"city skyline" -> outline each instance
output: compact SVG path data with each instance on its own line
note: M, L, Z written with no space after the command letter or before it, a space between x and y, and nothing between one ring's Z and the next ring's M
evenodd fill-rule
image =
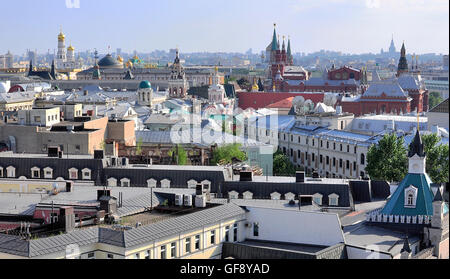
M14 20L16 13L6 13L0 31L6 39L0 47L0 53L5 53L9 50L15 54L23 54L27 49L36 50L40 53L53 52L56 47L56 37L61 27L66 37L66 44L75 46L76 52L97 49L102 53L119 48L124 52L151 52L155 50L167 50L177 47L184 53L201 52L245 52L251 48L254 53L260 53L269 44L273 30L273 23L277 23L277 34L291 38L293 53L312 53L323 49L357 54L366 53L379 53L381 49L387 51L393 33L396 48L398 52L404 40L408 53L430 53L447 54L449 50L448 41L448 0L406 1L369 0L365 1L343 0L322 0L311 2L296 0L287 0L277 4L275 8L268 8L272 2L266 0L260 1L249 0L242 3L235 1L210 1L200 0L185 2L176 0L162 1L148 1L134 0L124 5L123 1L117 0L79 1L80 7L76 7L77 1L60 0L56 1L45 0L39 1L22 0L4 3L5 10L14 11L20 9L25 20L21 21ZM341 25L337 28L335 22ZM438 30L438 35L433 30Z

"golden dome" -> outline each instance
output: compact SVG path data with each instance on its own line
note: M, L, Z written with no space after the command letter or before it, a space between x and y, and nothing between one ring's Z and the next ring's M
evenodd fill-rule
M129 60L126 64L127 69L128 68L131 68L133 65L134 64L130 61Z
M139 60L139 58L136 54L133 58L135 60Z
M73 46L71 45L66 49L69 51L74 51L75 50Z
M61 31L58 36L58 40L60 41L64 41L65 40L65 36Z
M119 54L117 57L117 61L121 63L123 63L123 59Z

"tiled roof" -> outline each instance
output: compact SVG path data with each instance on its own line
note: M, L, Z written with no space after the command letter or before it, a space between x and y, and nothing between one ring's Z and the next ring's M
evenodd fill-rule
M364 93L363 96L366 97L381 97L383 93L387 96L392 97L402 97L406 98L407 96L406 94L398 82L393 81L389 82L383 82L385 81L381 82L372 83L369 87Z
M294 98L295 97L290 97L285 99L272 104L267 106L266 108L291 108L292 106L292 101Z

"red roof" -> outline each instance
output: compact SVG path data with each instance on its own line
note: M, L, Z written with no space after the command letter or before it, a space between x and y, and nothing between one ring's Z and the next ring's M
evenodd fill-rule
M257 92L259 93L251 92L237 92L238 97L239 101L239 107L244 110L250 107L254 109L267 108L268 106L284 100L288 98L299 96L303 96L305 100L310 99L315 105L319 102L323 102L324 93L305 93L283 92Z
M294 98L295 97L290 97L285 99L284 99L275 103L269 105L265 108L286 108L290 109L292 106L292 102Z

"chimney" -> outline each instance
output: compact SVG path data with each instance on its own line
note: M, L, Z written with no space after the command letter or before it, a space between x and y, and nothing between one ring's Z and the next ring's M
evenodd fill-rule
M73 184L73 182L71 181L66 181L66 192L72 192Z
M305 181L305 172L301 171L297 171L296 174L296 183L304 183Z
M252 171L240 171L240 179L241 183L243 181L251 182L252 181L252 177L253 175Z
M58 218L60 226L64 232L71 232L75 227L75 219L74 208L70 206L66 206L60 208L59 218Z
M105 196L110 197L111 195L111 190L109 189L105 189L101 190L97 190L97 201L99 201L102 196Z
M102 150L94 150L94 159L104 159L104 151Z
M88 90L84 90L83 95L86 96L88 95Z

